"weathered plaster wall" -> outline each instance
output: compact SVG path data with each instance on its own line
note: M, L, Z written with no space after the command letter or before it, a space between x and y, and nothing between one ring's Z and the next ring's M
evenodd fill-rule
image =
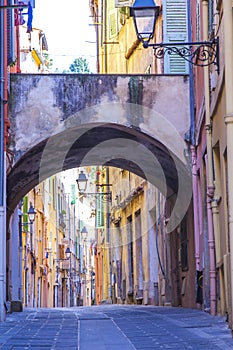
M182 139L189 128L189 82L187 76L165 76L159 75L155 76L99 75L77 75L73 74L63 75L30 75L23 74L19 75L11 75L10 119L11 123L11 131L13 135L12 146L17 161L26 151L40 142L53 135L66 130L69 126L68 119L72 117L72 124L83 125L97 122L104 123L118 123L130 127L136 127L154 137L161 131L161 138L165 137L163 143L167 142L162 118L177 130ZM112 106L107 104L116 104L113 112ZM146 108L142 110L138 105ZM134 103L138 106L129 106Z
M55 173L63 170L81 165L96 165L107 164L127 169L145 178L154 184L164 192L160 187L165 183L160 175L160 165L168 188L177 194L179 181L179 167L184 171L187 167L187 160L184 155L186 148L184 141L185 134L189 129L190 122L189 111L189 81L187 76L142 75L144 76L130 75L37 75L17 74L11 76L10 117L12 138L11 149L15 155L15 164L8 178L8 206L13 209L21 197L42 180ZM158 163L153 164L152 156Z

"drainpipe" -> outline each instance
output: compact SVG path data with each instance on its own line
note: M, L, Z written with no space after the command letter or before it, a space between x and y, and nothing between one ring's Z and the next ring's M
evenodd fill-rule
M18 276L19 282L19 299L21 302L22 304L23 296L23 286L22 282L23 282L22 270L23 252L22 235L22 217L23 213L20 208L20 206L19 205L18 212L18 230L19 236L18 240L19 244L19 268L18 272L19 278Z
M100 50L99 46L100 44L99 31L99 26L96 26L96 73L99 74L100 72L100 57L99 48ZM97 5L96 10L96 20L98 23L99 17L99 9Z
M6 87L7 83L7 44L6 40L7 32L5 29L7 28L7 12L4 8L0 12L0 24L1 22L0 30L0 61L0 170L0 236L0 322L4 321L6 312L4 304L6 300L6 195L5 191L6 185L6 157L4 137L4 124L6 117L7 108L6 107L5 101L7 101L7 91ZM7 4L7 0L3 0L3 5Z
M200 233L199 210L198 189L198 184L197 161L197 154L195 144L195 126L194 103L194 76L193 71L192 64L189 64L190 88L190 134L189 136L190 148L192 164L192 181L193 201L193 205L194 227L195 247L195 251L196 271L200 271L200 249L199 245ZM187 12L188 16L188 41L192 41L191 13L191 0L187 1L188 10Z
M105 0L104 3L104 14L103 23L104 29L103 27L104 31L104 41L107 42L107 0ZM107 44L104 44L104 73L107 74L108 72L108 65L107 48Z
M210 115L210 101L209 78L209 70L208 66L203 68L204 70L204 84L205 106L205 123L206 135L207 157L207 208L208 232L209 263L210 287L210 311L211 315L216 315L216 282L215 255L214 232L212 210L212 206L211 206L214 195L213 169L212 146L212 127ZM203 40L208 40L208 0L202 0L203 18Z
M198 195L198 177L196 164L197 160L196 154L196 150L195 146L191 145L190 148L191 152L192 166L192 177L193 197L193 201L194 221L194 226L195 246L195 255L196 267L196 271L200 271L200 261L199 242L200 227L199 222L199 213L198 202L199 204Z
M233 60L233 29L232 6L232 2L228 0L223 0L223 13L224 33L225 65L225 79L226 101L226 114L225 119L227 138L227 155L228 159L227 164L228 188L228 225L230 244L230 272L231 276L230 278L231 282L230 315L231 328L232 327L233 319L232 308L233 310L233 242L233 164L232 160L233 154L233 142L232 138L233 132L233 102L232 97L230 92L233 91L233 68L232 64Z
M111 302L112 298L112 256L111 258L112 252L111 248L110 233L110 204L107 200L106 207L106 230L107 230L106 234L107 238L107 242L108 246L107 245L108 263L109 272L108 281L108 298ZM106 183L109 184L109 167L106 167ZM107 187L105 187L107 192L109 192L110 189L108 185Z

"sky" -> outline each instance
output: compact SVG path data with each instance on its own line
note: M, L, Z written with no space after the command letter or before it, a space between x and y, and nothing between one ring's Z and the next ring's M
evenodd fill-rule
M91 72L96 73L96 47L95 43L96 37L95 30L92 20L89 8L89 0L36 0L33 12L33 27L44 31L48 44L50 58L54 60L53 69L54 71L57 67L59 71L62 71L68 69L70 64L74 61L75 58L82 57L87 59Z

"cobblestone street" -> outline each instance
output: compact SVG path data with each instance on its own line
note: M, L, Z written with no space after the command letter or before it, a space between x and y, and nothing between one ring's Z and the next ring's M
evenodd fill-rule
M21 313L7 314L7 321L0 324L0 349L8 350L12 349L17 350L29 349L40 350L76 349L87 350L91 349L100 350L106 349L111 350L117 349L121 350L144 349L192 349L197 350L208 349L214 350L221 349L225 350L233 349L233 342L230 331L224 319L219 317L214 317L202 311L190 309L163 307L156 307L107 305L102 306L54 309L26 309Z

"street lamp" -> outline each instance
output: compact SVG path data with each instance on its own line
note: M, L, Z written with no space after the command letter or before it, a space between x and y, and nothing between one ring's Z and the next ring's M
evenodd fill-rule
M33 249L32 241L33 227L33 223L35 220L36 211L35 210L32 204L32 202L30 202L30 206L27 215L28 213L28 216L30 224L30 248L32 252Z
M154 0L136 0L133 6L130 7L130 14L133 18L136 32L138 38L142 43L144 48L152 47L154 50L154 54L157 59L162 59L166 53L169 55L176 54L192 64L196 66L204 67L212 64L216 66L216 69L219 75L219 41L218 37L214 38L213 41L187 42L161 43L155 43L149 44L154 35L156 21L159 15L160 7L155 4Z
M81 233L83 240L86 240L88 232L85 226L84 226L81 231Z
M30 223L33 223L35 219L36 211L33 206L32 203L33 202L30 202L30 206L27 215L28 213L28 216Z
M157 17L159 16L159 12L160 6L155 5L154 1L149 0L145 0L141 1L140 0L136 0L134 4L131 8L131 16L133 16L133 18L135 26L137 36L141 42L143 42L144 47L147 47L147 45L154 35L155 28Z
M70 298L70 308L72 305L71 306L72 302L72 290L71 275L71 251L69 247L67 247L65 252L66 258L66 260L69 260L69 282Z
M96 198L96 199L99 198L103 201L106 202L111 202L112 200L112 193L111 191L103 192L102 191L98 192L86 192L87 184L88 179L87 179L86 175L82 170L76 180L76 181L78 188L80 194L86 196L90 196ZM108 187L113 185L111 184L96 184L96 187L99 188Z
M88 180L84 172L82 171L80 171L78 178L76 181L78 188L80 193L84 193L86 190L87 186L87 182Z
M71 251L69 247L67 247L65 252L66 258L67 261L71 256Z

